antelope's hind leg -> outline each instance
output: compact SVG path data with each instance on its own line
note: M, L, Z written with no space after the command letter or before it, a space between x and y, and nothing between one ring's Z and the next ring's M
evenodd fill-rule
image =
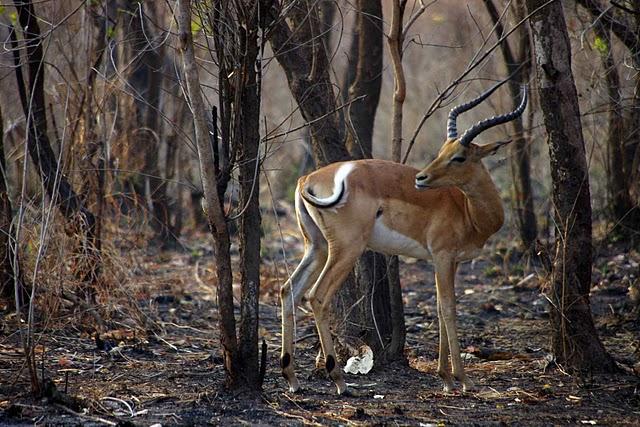
M360 251L353 243L350 251L337 251L335 246L330 244L327 262L317 282L311 291L309 297L315 319L321 345L325 358L325 367L330 377L336 385L338 394L342 394L348 389L337 359L329 325L329 307L335 293L340 288L364 249L364 243ZM356 236L351 242L357 242L358 238Z
M327 256L327 244L322 234L306 211L302 203L296 203L298 221L300 229L304 237L305 247L303 258L289 279L285 283L280 290L281 302L282 330L282 340L281 361L282 375L288 383L290 392L295 392L299 390L300 386L295 374L294 359L294 344L295 324L294 320L296 308L301 302L303 296L316 281L326 262Z

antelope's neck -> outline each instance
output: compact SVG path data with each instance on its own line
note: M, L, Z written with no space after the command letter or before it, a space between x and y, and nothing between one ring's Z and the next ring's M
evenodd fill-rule
M504 215L502 203L498 191L487 170L483 167L481 173L471 181L460 188L466 197L465 208L465 212L471 225L483 242L500 229L504 221Z

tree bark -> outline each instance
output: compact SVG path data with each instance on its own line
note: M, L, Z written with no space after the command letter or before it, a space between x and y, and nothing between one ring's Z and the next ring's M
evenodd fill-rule
M239 327L239 363L246 387L252 390L259 390L261 386L259 372L258 337L260 276L260 255L261 217L259 205L259 181L261 160L259 156L260 136L259 128L260 112L260 73L259 55L258 37L259 25L258 20L259 0L250 0L245 3L246 14L242 16L238 15L239 24L236 30L239 40L239 63L241 64L242 82L236 90L240 91L240 104L234 112L237 125L235 144L239 144L239 160L240 206L242 210L240 224L241 317Z
M615 370L615 364L598 338L591 313L589 297L591 283L592 245L591 212L588 171L576 90L571 68L571 57L570 44L561 3L555 2L548 5L530 17L535 50L537 80L540 92L540 101L548 137L552 179L552 199L556 231L555 256L550 287L547 293L551 301L550 312L552 335L552 350L558 362L575 371L586 372L611 372ZM530 13L545 3L545 0L527 0L527 8Z
M399 277L393 275L394 270L390 269L386 257L382 254L367 250L357 262L354 271L353 288L341 290L337 297L338 303L337 312L347 319L341 332L350 337L358 337L373 349L377 363L398 358L398 351L390 352L390 343L394 342L394 322L390 289L395 282L399 285ZM379 102L382 81L383 51L382 5L379 0L358 0L356 25L357 41L356 57L351 59L354 61L355 77L349 89L349 101L366 96L346 107L346 121L345 125L346 145L354 158L373 158L372 141L376 113ZM400 355L404 347L404 321L402 316L401 321L402 330L395 342L401 341ZM364 295L360 303L355 303ZM397 345L392 348L397 351Z
M353 100L364 94L365 98L355 102L346 107L347 122L346 127L346 145L353 158L373 158L372 141L376 111L379 103L382 81L383 36L382 19L382 5L380 0L357 0L357 43L356 56L350 60L355 61L355 77L349 88L349 100Z
M394 71L394 87L391 140L392 144L392 160L401 163L403 131L403 106L406 95L406 82L402 63L404 35L403 17L406 5L406 1L393 0L390 34L387 39ZM388 267L388 284L390 305L391 327L391 340L386 352L387 359L402 359L406 336L406 330L404 322L404 310L399 272L399 256L388 256L386 260Z
M336 112L337 107L333 91L333 85L330 78L326 52L318 47L322 40L313 37L310 22L318 18L311 14L307 15L306 3L302 2L292 7L289 18L293 23L295 31L283 20L278 21L272 30L270 41L277 60L282 67L287 78L289 87L299 107L304 120L310 123L313 155L317 167L340 161L349 160L350 156L339 131L339 118Z
M16 245L15 238L12 228L12 223L13 215L11 203L9 196L8 181L4 149L4 121L0 110L0 297L4 298L8 301L13 301L17 307L21 307L28 296L25 289L16 252Z
M531 185L530 164L531 151L524 130L523 117L520 116L511 122L514 134L511 163L515 205L521 242L524 249L529 251L537 237L537 225L534 208L534 199ZM520 32L520 57L517 59L507 39L500 46L501 51L508 74L511 78L508 83L511 98L515 104L519 98L521 84L527 81L530 71L530 64L529 34L527 27L521 27ZM504 26L500 20L500 16L493 0L484 0L484 4L495 27L496 38L501 38L504 33ZM520 9L520 5L516 5L518 18L518 22L524 17Z
M214 248L216 259L217 297L219 312L220 339L222 346L227 386L234 387L237 383L238 378L237 349L232 285L233 283L230 254L230 240L224 211L221 200L218 194L218 186L215 169L210 166L214 163L213 149L210 138L206 112L201 92L193 45L191 29L191 0L179 0L178 5L178 11L177 18L181 50L184 63L184 72L189 98L194 116L194 124L200 171L205 199L207 217L214 240Z

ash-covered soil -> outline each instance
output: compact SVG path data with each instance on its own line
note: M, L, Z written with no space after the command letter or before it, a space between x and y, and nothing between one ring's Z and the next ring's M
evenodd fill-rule
M406 362L380 367L365 375L346 375L354 396L337 397L333 384L314 366L318 346L310 311L301 311L297 324L297 369L304 391L290 395L279 372L280 335L278 289L288 269L278 260L284 246L293 268L300 249L294 230L264 247L260 334L268 345L266 377L261 395L231 394L223 389L223 367L220 359L213 273L207 234L191 239L188 251L148 254L141 251L130 281L123 284L129 301L110 301L108 293L100 296L102 312L115 314L103 320L108 327L97 342L92 331L93 318L80 307L62 307L51 317L39 312L35 348L38 368L55 386L54 398L33 398L29 391L29 380L13 312L6 309L0 313L0 425L8 425L270 425L369 425L388 424L411 425L640 425L640 324L637 310L628 297L628 285L638 277L639 253L611 248L602 249L595 264L592 306L600 337L622 367L619 376L569 376L555 365L549 353L548 303L541 291L544 272L507 251L487 247L484 257L460 267L457 278L458 323L466 370L477 386L472 393L443 393L436 371L438 333L432 267L424 262L405 262L401 265L407 329Z

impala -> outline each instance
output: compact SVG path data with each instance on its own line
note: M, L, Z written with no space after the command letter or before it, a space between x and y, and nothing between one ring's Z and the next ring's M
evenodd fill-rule
M448 116L447 137L436 158L422 172L406 165L375 159L342 162L329 165L299 179L295 195L295 205L298 224L304 240L304 254L301 262L281 290L282 318L282 340L281 369L292 393L300 387L294 371L294 324L295 308L307 292L315 320L328 374L337 387L338 394L344 393L347 387L337 360L329 327L328 310L330 301L366 248L391 255L402 255L432 261L434 265L439 326L439 355L437 372L443 381L445 392L453 389L453 377L461 383L464 391L472 389L472 383L464 372L457 333L454 282L458 264L476 257L487 239L500 229L504 220L503 207L496 187L481 160L510 141L494 142L483 145L473 144L472 140L482 132L494 126L513 120L523 113L527 100L527 88L523 86L522 100L513 112L480 121L458 138L456 123L457 116L479 104L505 82L501 82L470 102L453 108ZM450 371L449 354L452 366Z

